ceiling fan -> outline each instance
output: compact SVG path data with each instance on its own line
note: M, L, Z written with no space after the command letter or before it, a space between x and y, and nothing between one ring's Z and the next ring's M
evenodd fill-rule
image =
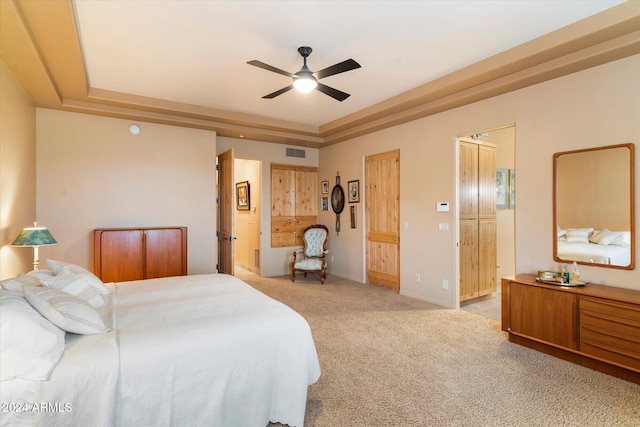
M339 101L343 101L351 95L318 82L318 80L327 77L355 69L362 67L355 60L349 59L316 72L312 72L307 66L307 57L312 53L312 47L304 46L297 49L303 58L304 63L301 69L294 74L288 72L256 60L249 61L246 63L260 68L287 76L293 79L292 84L274 92L264 96L262 98L272 99L294 88L294 87L302 92L309 92L315 89Z

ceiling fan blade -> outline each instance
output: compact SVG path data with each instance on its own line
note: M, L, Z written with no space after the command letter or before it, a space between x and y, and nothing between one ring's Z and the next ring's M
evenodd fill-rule
M359 63L352 59L349 59L314 73L314 74L317 79L321 79L333 75L356 69L361 67Z
M293 74L288 72L272 66L257 60L251 60L253 61L249 61L246 63L269 71L270 71L290 77L294 78Z
M261 98L267 99L271 99L284 93L292 89L293 89L293 85L289 85L289 86L283 88L279 90L264 96Z
M318 82L316 88L319 91L339 101L343 101L351 95L346 93L325 85L321 83Z

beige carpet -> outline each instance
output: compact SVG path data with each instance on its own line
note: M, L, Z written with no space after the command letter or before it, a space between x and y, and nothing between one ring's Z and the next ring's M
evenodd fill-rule
M266 278L239 274L240 278L270 296L287 304L305 317L311 326L322 369L321 379L309 388L305 427L344 426L640 426L640 386L510 343L497 322L459 310L446 309L382 289L330 276L322 286L315 277L299 278L293 284L288 277Z

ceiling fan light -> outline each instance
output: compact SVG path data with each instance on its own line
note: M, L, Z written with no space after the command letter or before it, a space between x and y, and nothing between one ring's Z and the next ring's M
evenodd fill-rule
M311 91L316 88L317 84L316 79L312 76L303 76L295 78L293 85L299 92L307 93Z

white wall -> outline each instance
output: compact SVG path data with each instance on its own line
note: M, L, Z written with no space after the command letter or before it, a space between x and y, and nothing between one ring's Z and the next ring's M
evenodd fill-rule
M272 163L311 166L318 167L319 149L304 148L307 157L303 158L286 157L286 151L287 145L223 137L217 137L217 156L231 149L234 149L234 157L240 159L262 160L260 180L261 184L260 194L261 206L260 220L261 240L261 273L264 277L285 275L290 273L289 265L291 258L292 248L271 248L271 212L270 203L271 199L270 182L270 169ZM299 149L301 147L292 147Z
M36 134L35 130L36 108L2 62L0 62L0 229L0 280L28 272L32 269L33 249L12 247L10 245L23 228L32 226L36 219ZM41 256L50 249L40 248Z
M167 226L188 226L188 274L215 272L217 257L215 187L215 162L216 136L215 132L140 122L141 134L133 135L128 131L132 121L38 108L37 113L37 212L39 221L47 225L60 244L46 248L46 258L68 261L93 269L93 229L106 227Z
M256 265L255 251L260 249L260 218L262 207L262 203L260 199L261 184L260 180L261 172L261 162L256 160L234 159L234 184L240 182L245 181L249 182L250 210L239 210L234 208L234 236L236 239L234 242L234 263L257 274L260 274L259 261ZM236 196L234 188L234 197Z
M436 201L451 201L454 210L455 172L454 155L455 137L511 124L516 126L517 205L515 210L516 224L516 273L530 273L555 266L552 255L552 157L555 152L581 148L628 142L640 143L640 56L634 56L503 95L324 148L320 150L320 179L333 181L337 170L344 180L360 179L363 183L362 164L364 156L400 148L401 171L400 200L401 221L408 223L408 229L401 228L400 246L401 293L455 308L457 289L452 285L448 291L441 288L442 278L455 284L455 233L438 231L438 222L454 223L454 214L435 213ZM330 273L358 281L364 281L363 264L357 260L363 256L364 227L360 225L355 231L344 227L339 236L332 235L328 245L334 259ZM640 272L583 266L580 270L585 280L640 290ZM320 222L329 223L333 213L324 212ZM416 272L422 276L421 282L415 282ZM361 218L362 201L358 212Z

